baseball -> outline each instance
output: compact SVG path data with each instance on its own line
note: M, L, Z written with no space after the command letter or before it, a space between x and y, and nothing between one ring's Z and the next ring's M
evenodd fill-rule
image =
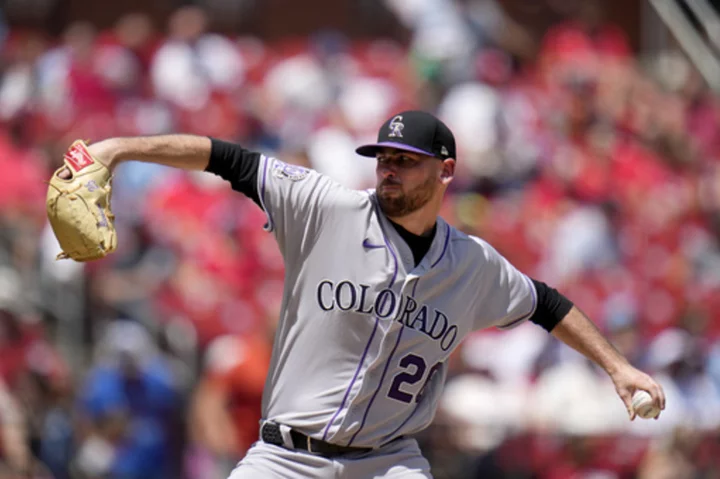
M657 417L661 410L653 404L653 400L649 393L643 390L639 390L633 395L632 404L633 408L637 415L645 419L649 419Z

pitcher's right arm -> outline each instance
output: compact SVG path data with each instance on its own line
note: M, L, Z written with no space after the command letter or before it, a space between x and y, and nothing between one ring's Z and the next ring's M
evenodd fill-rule
M257 174L260 162L260 154L247 150L236 144L207 137L186 134L111 138L89 145L88 150L94 158L112 170L118 165L127 161L137 161L158 164L190 171L207 171L215 174L230 182L234 189L241 192L260 205L257 186ZM59 175L69 177L71 173L67 170Z
M124 137L112 138L90 144L88 148L93 157L111 169L123 162L130 160L160 164L187 170L205 170L210 158L212 141L208 138L200 136L181 134L141 137Z
M358 202L356 193L344 189L330 179L310 169L288 164L246 149L237 144L216 139L186 134L174 134L157 136L112 138L89 145L89 150L93 157L111 169L126 161L136 161L152 163L188 170L210 172L228 181L234 190L241 192L261 207L267 214L266 230L274 232L282 250L287 245L299 248L302 241L311 241L325 222L328 212L334 209L337 204L354 204Z

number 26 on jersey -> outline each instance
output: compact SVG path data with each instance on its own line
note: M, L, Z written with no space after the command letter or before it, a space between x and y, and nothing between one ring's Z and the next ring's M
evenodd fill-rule
M387 395L391 398L406 403L410 403L414 400L419 402L425 390L433 376L441 367L443 363L439 362L434 365L427 374L424 384L416 396L403 390L404 385L412 386L422 380L425 375L427 364L423 358L411 353L402 358L398 364L406 370L399 373L394 377L389 391Z

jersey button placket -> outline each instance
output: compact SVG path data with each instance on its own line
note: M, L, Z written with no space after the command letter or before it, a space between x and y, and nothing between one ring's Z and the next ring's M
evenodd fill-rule
M404 282L402 290L402 295L412 296L415 300L416 288L420 278L420 274L416 271L407 275Z

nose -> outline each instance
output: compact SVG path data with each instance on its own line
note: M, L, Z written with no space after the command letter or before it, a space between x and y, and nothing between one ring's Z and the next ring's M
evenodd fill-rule
M378 162L377 169L378 172L383 178L394 177L396 176L396 171L394 165L388 162Z

